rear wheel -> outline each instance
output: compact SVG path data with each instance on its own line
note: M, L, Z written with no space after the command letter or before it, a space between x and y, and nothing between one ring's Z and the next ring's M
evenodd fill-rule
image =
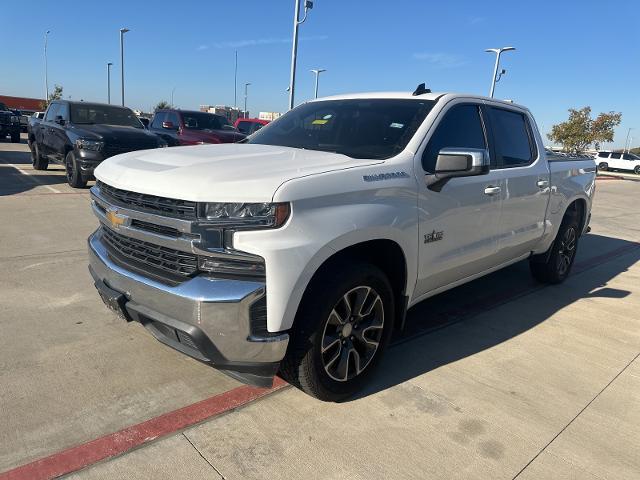
M550 251L542 255L533 257L530 261L530 270L535 279L541 282L555 284L563 282L569 274L574 262L578 244L579 236L579 227L577 217L573 212L566 214L561 225Z
M598 164L598 169L604 171L608 170L608 163L604 162L602 162Z
M65 160L65 164L67 180L69 185L74 188L83 188L87 185L87 180L83 179L80 170L78 163L75 158L73 151L67 153Z
M634 173L638 175L640 175L640 165L639 165L634 168Z
M394 298L388 279L376 266L363 263L350 263L316 279L305 294L294 325L287 354L281 365L281 375L288 381L313 397L327 401L339 401L354 394L372 374L389 342L393 328L394 316Z
M48 166L48 160L43 157L40 151L39 145L35 141L31 143L31 155L33 168L36 170L46 170Z

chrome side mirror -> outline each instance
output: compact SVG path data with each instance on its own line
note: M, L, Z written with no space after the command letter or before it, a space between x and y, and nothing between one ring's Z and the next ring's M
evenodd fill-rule
M435 167L435 173L426 175L426 181L428 188L434 191L440 191L450 178L483 175L489 173L490 165L490 159L488 151L484 149L460 148L444 148L439 151Z

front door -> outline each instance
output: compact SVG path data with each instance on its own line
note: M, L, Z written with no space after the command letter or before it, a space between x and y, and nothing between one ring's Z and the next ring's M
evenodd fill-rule
M497 249L497 235L503 195L503 181L492 160L492 168L488 174L476 176L452 178L438 191L429 190L423 178L418 178L419 192L418 198L420 239L418 277L415 292L417 298L429 292L484 271L494 266ZM433 173L438 152L443 148L474 149L488 149L488 143L480 106L474 103L454 101L441 113L433 134L429 139L423 154L418 159L415 171L425 174Z

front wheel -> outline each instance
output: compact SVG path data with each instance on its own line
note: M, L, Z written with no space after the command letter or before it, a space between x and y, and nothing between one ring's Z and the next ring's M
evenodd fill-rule
M598 164L598 170L600 170L604 171L608 170L608 163L604 162L602 162Z
M564 218L550 251L542 255L538 256L532 257L530 261L530 270L535 279L544 283L557 284L563 282L569 274L574 262L579 240L579 227L576 215L569 212Z
M69 185L74 188L83 188L87 185L87 180L83 179L79 168L78 163L75 158L73 151L67 153L65 160L65 164L67 180Z
M394 318L394 301L392 288L383 272L371 264L349 263L338 266L316 279L306 292L296 318L287 354L281 366L281 375L288 381L313 397L326 401L339 401L356 393L371 375L389 342L393 328Z
M44 158L41 152L37 142L32 141L31 146L31 155L33 168L36 170L46 170L48 166L48 159Z

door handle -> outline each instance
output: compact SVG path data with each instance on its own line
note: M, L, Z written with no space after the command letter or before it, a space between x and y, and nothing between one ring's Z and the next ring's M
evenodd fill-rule
M547 188L549 185L549 181L547 180L538 180L536 183L537 186L542 189L545 188Z
M500 186L496 186L488 185L484 190L484 194L489 195L495 195L501 192L501 188Z

